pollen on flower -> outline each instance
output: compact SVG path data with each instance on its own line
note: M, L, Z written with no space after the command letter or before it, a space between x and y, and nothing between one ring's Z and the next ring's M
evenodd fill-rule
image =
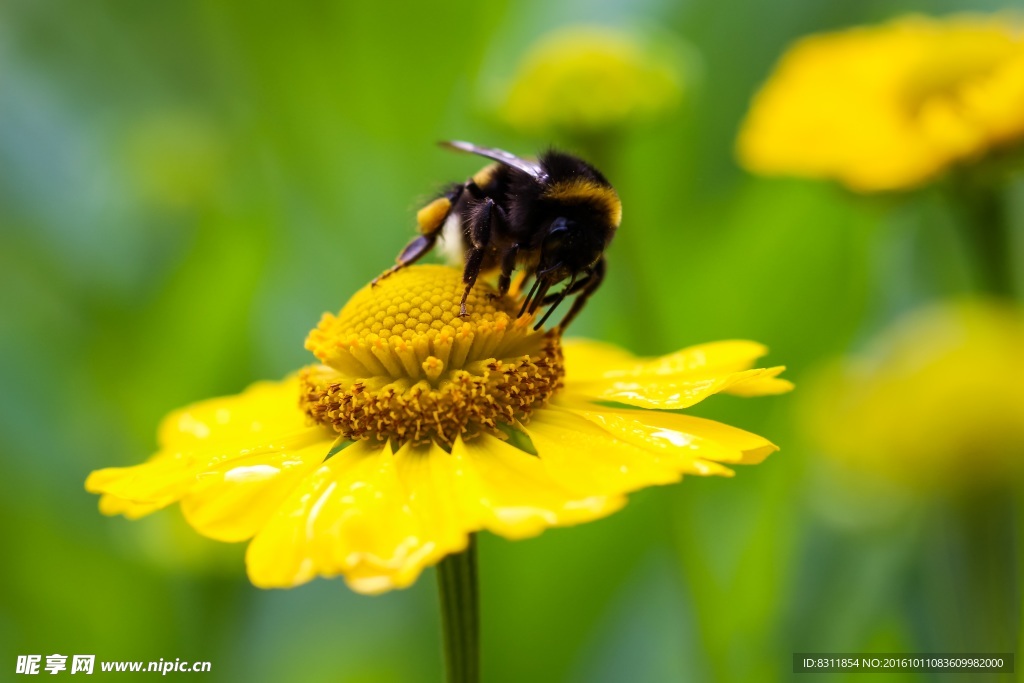
M478 283L467 300L469 318L461 319L456 315L464 286L459 271L440 266L408 267L357 293L338 315L325 314L307 339L306 346L323 364L302 370L300 403L305 412L318 423L330 426L345 438L420 442L432 439L451 444L459 434L467 438L483 430L494 430L499 422L528 421L531 411L543 405L561 385L564 369L558 337L553 333L533 332L530 317L517 318L516 302L509 298L499 298L489 285Z

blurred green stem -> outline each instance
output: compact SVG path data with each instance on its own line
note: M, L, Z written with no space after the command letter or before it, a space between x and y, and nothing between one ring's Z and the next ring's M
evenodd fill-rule
M994 650L1009 651L1019 642L1024 646L1024 596L1021 589L1020 572L1024 565L1024 519L1019 510L1021 502L1007 492L984 497L976 497L960 510L965 524L965 546L970 568L968 586L975 586L965 613L973 617L970 627L984 636L977 644ZM957 194L964 211L964 231L971 246L979 283L984 293L1000 298L1014 299L1016 286L1014 268L1016 255L1012 211L1008 198L1013 176L1009 182L985 173L962 177Z
M1002 183L990 179L987 183L964 181L959 184L958 198L964 210L964 231L972 249L978 280L983 291L990 295L1003 298L1013 298L1014 282L1012 259L1013 254L1009 212Z
M475 534L471 534L467 548L461 553L449 555L439 563L437 572L441 607L445 658L448 683L479 683L479 610L476 544Z
M976 589L967 591L960 597L968 602L964 609L969 621L967 626L981 637L972 643L973 648L985 648L998 652L1012 652L1016 641L1016 594L1020 588L1016 552L1016 525L1015 502L1009 493L1000 492L984 496L974 496L961 503L960 514L964 521L961 542L968 558L969 576L965 585Z
M925 618L922 624L926 651L969 653L1012 653L1019 637L1017 593L1019 589L1017 555L1014 533L1017 523L1014 500L1008 492L977 492L939 502L931 511L919 572L920 592L915 591L918 609ZM992 675L992 683L1015 680L1013 676Z
M1020 608L1017 624L1017 647L1016 651L1017 657L1024 657L1024 588L1021 584L1020 579L1021 574L1024 570L1024 498L1018 493L1014 499L1016 514L1015 522L1016 528L1016 570L1017 582L1015 586L1017 602ZM1019 658L1014 664L1019 672L1022 662Z

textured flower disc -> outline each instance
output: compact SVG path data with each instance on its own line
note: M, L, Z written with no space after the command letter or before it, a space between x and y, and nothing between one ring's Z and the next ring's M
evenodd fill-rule
M464 286L458 271L438 265L401 271L357 293L338 315L325 314L305 344L324 365L308 367L300 373L302 408L315 422L329 426L346 438L422 442L432 439L451 444L458 435L470 436L484 429L494 429L498 423L526 422L534 408L544 404L561 385L564 368L557 335L531 331L532 316L516 317L515 302L506 297L500 299L489 285L477 284L468 300L468 317L462 320L456 315Z

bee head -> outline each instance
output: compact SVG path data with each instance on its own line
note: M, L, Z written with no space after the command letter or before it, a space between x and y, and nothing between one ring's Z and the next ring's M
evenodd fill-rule
M554 283L591 270L611 241L621 221L621 203L616 192L600 172L579 158L559 152L551 151L541 157L541 165L550 178L534 207L532 222L540 228L538 232L542 236L538 274L547 272L547 278Z
M542 279L553 285L590 271L601 257L606 245L604 231L596 230L591 226L568 217L561 216L554 219L545 233L540 250L540 256L537 268L537 277Z
M568 294L577 292L575 285L593 276L597 269L612 232L590 222L563 215L555 217L543 232L543 239L540 244L539 257L535 274L536 282L524 301L522 311L535 312L538 307L551 301L551 305L533 329L539 329ZM568 281L557 295L548 296L549 289L564 281Z

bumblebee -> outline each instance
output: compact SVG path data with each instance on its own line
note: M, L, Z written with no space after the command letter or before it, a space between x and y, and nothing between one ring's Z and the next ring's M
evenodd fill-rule
M465 289L460 304L460 316L467 316L467 297L481 273L498 271L498 296L507 295L517 266L525 273L522 285L534 278L518 315L532 314L544 305L549 307L534 328L539 329L567 296L575 295L572 305L558 326L559 332L568 326L603 280L606 270L604 253L621 222L621 203L613 187L597 169L575 156L553 150L543 153L536 161L526 160L499 149L479 147L465 141L442 142L443 147L482 156L493 162L462 183L455 183L417 212L418 235L398 254L396 265L375 279L374 283L425 256L442 236L462 249ZM565 283L558 292L550 290L561 283Z

